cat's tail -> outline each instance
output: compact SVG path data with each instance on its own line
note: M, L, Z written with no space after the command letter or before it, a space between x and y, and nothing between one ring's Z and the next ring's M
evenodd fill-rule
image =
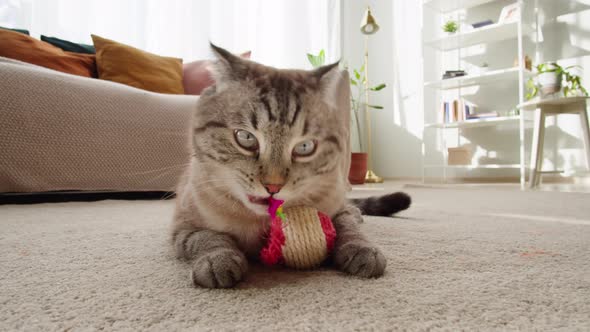
M410 207L411 203L411 197L407 194L403 192L397 192L381 196L374 196L366 198L351 199L351 202L360 209L363 215L380 216L389 216Z

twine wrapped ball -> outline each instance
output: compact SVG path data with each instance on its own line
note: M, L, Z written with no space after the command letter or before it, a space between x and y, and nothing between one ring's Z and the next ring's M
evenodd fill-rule
M289 267L297 269L310 269L318 267L328 256L333 248L336 236L336 232L329 217L313 208L301 206L282 209L282 201L270 198L269 213L271 217L271 223L266 246L260 251L260 260L267 265L283 264Z

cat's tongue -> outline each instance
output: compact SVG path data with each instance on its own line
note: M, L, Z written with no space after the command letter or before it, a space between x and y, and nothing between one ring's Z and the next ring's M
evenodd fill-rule
M276 199L271 196L268 200L269 202L268 211L271 218L273 218L277 215L276 214L277 209L285 202L282 200Z

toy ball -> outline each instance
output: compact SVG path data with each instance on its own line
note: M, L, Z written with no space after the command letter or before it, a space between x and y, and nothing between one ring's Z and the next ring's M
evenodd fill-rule
M283 201L271 198L269 202L269 214L271 218L270 228L266 245L260 252L261 261L267 265L283 264L289 267L297 269L309 269L317 267L327 258L334 245L336 234L334 227L329 217L313 208L303 206L282 208Z

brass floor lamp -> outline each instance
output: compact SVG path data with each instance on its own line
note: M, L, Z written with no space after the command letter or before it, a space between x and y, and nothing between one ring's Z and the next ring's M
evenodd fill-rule
M375 33L379 30L379 26L371 13L370 7L367 7L360 26L360 30L365 36L365 59L364 57L365 65L365 79L364 83L365 93L365 118L367 135L367 148L368 170L366 174L365 181L367 183L382 183L383 179L374 173L372 169L372 155L371 132L371 121L369 107L369 95L368 62L368 40L369 36Z

